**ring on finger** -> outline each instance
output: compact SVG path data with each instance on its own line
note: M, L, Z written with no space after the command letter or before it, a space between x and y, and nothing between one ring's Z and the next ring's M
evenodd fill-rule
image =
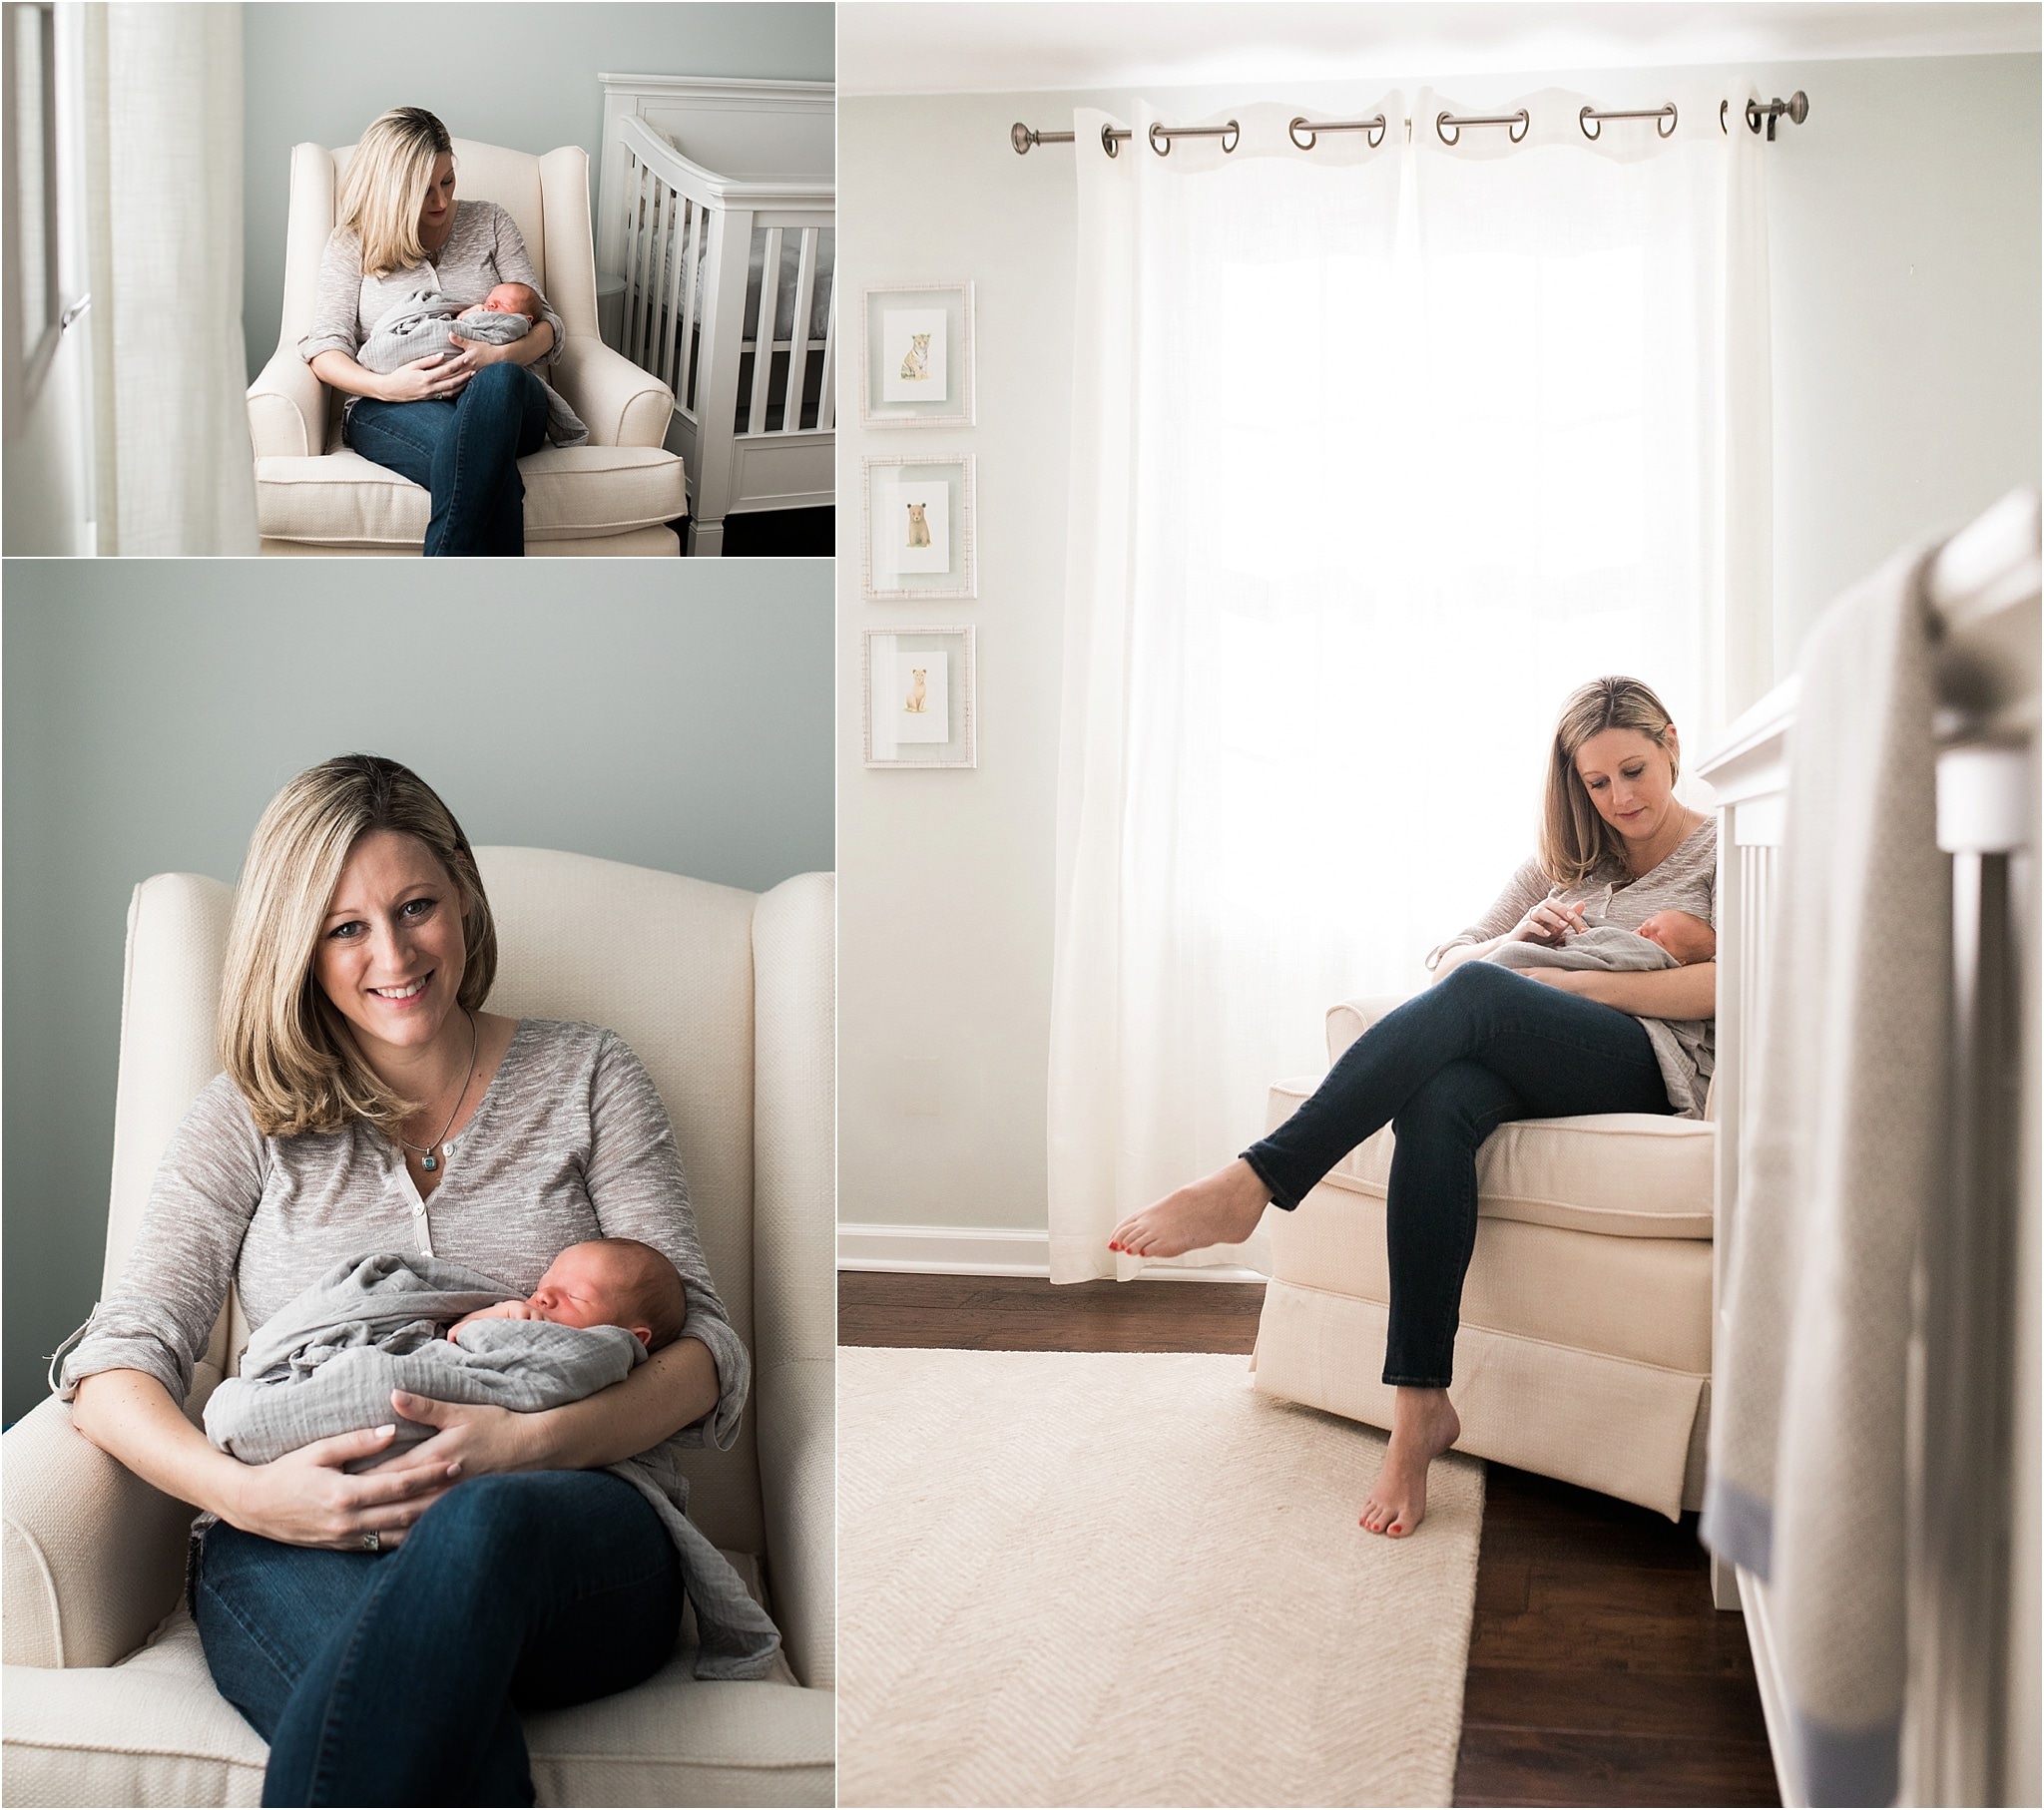
M381 1551L381 1535L379 1531L371 1529L363 1532L360 1537L360 1545L363 1550L373 1554Z

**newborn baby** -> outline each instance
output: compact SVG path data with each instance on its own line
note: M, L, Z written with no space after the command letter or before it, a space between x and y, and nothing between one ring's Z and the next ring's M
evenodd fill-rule
M1671 909L1653 914L1635 931L1607 923L1592 924L1557 947L1519 941L1504 943L1484 959L1515 971L1538 968L1650 971L1715 960L1716 940L1712 926L1691 914Z
M560 1253L529 1297L475 1310L455 1321L445 1336L458 1345L462 1329L479 1322L504 1319L544 1321L573 1327L616 1326L630 1331L648 1352L659 1350L679 1336L687 1319L686 1291L680 1274L662 1253L637 1239L613 1238L577 1243Z
M543 312L543 298L528 283L508 282L496 285L479 305L457 312L438 289L422 283L383 315L354 355L357 363L382 375L416 359L438 353L457 353L456 338L501 346L525 337ZM559 446L586 443L589 430L565 401L548 385L548 438Z
M649 1354L679 1336L687 1317L686 1290L672 1262L652 1247L632 1239L603 1239L571 1245L558 1256L530 1297L520 1300L491 1278L436 1257L392 1251L340 1263L262 1323L242 1358L241 1374L222 1383L207 1403L204 1426L215 1444L250 1463L263 1463L318 1438L386 1422L392 1390L531 1413L567 1404L621 1380ZM432 1432L407 1423L374 1464Z

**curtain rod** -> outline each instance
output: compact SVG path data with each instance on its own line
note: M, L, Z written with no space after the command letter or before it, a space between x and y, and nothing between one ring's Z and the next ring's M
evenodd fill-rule
M1369 120L1313 121L1302 115L1293 118L1286 129L1293 145L1301 151L1312 151L1320 134L1364 131L1372 149L1381 143L1388 122L1381 112ZM1442 110L1433 124L1444 145L1455 146L1464 127L1505 127L1513 144L1521 142L1530 129L1530 113L1524 107L1510 114L1487 116L1456 116ZM1602 111L1586 106L1579 110L1578 123L1585 137L1594 142L1600 137L1604 120L1655 120L1658 137L1672 137L1679 117L1674 103L1653 109ZM1747 125L1757 136L1764 129L1769 142L1776 138L1778 120L1785 115L1798 126L1809 116L1806 94L1799 89L1788 98L1762 103L1749 99L1743 106ZM1167 156L1175 138L1220 137L1224 154L1232 153L1240 143L1240 123L1233 120L1221 127L1172 128L1156 122L1148 131L1149 143L1158 156ZM1038 131L1018 121L1011 127L1010 142L1017 155L1025 155L1033 146L1074 143L1075 132ZM1100 134L1107 156L1118 157L1118 145L1136 136L1131 130L1105 127ZM1729 100L1721 103L1720 130L1729 133ZM1413 121L1402 121L1409 141Z

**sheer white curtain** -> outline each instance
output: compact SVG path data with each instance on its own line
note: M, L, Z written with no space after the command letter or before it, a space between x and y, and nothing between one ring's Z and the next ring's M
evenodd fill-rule
M258 542L243 334L243 110L240 6L119 2L85 7L84 114L96 513L100 553L127 555L254 555Z
M1659 687L1693 751L1768 684L1766 267L1756 147L1735 106L1721 133L1717 94L1681 93L1674 137L1632 121L1583 137L1577 95L1532 94L1524 140L1472 127L1450 148L1432 126L1448 98L1387 95L1381 147L1350 134L1295 149L1285 107L1234 110L1242 143L1178 139L1163 159L1148 149L1149 110L1110 159L1097 113L1078 112L1078 297L1049 1121L1051 1272L1058 1281L1117 1273L1104 1237L1120 1215L1227 1159L1261 1132L1269 1082L1324 1068L1323 1011L1336 999L1416 987L1422 952L1476 915L1532 846L1545 741L1562 695L1589 676L1631 672ZM1261 1265L1258 1242L1178 1261Z

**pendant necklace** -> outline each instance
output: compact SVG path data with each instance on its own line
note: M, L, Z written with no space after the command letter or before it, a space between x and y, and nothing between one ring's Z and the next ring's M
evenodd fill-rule
M440 1156L451 1154L453 1143L444 1141L473 1081L478 1043L478 1029L473 1013L466 1013L471 1027L471 1051L470 1066L466 1079L439 1136L426 1146L415 1145L400 1136L400 1141L407 1148L421 1155L421 1167L429 1172L438 1169ZM439 1145L439 1153L435 1153L434 1145Z

